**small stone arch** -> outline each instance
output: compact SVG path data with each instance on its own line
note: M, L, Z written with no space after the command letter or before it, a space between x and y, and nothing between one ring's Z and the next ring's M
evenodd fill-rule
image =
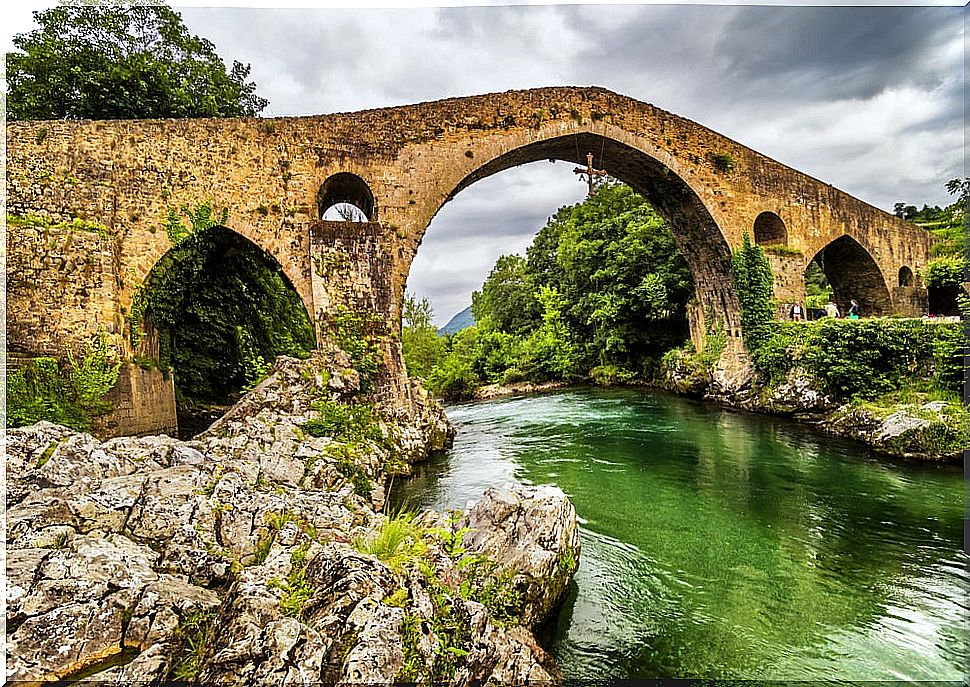
M858 301L863 316L882 316L892 313L892 300L884 277L878 265L868 250L853 238L847 235L842 235L829 243L816 253L813 260L821 269L833 291L833 297L837 305L843 310L847 310L852 299Z
M910 267L903 265L898 272L898 287L911 287L915 285L914 275Z
M755 242L759 245L787 245L788 239L788 235L787 228L783 220L775 213L770 211L766 211L759 214L755 220L753 228Z
M339 172L327 178L318 190L316 201L320 218L323 219L328 210L337 206L348 205L358 210L363 218L351 221L377 221L377 210L373 194L368 184L358 175L347 172ZM343 217L347 219L353 217L356 213Z

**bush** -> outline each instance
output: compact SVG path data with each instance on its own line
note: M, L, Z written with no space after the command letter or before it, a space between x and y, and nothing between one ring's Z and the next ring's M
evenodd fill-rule
M381 442L383 438L379 422L371 406L364 404L347 404L321 399L313 402L311 408L319 413L319 417L313 418L302 424L302 428L311 436L322 437L330 437L338 441L359 441L365 439Z
M767 385L777 384L794 366L800 366L820 381L829 393L840 399L868 399L914 385L935 387L948 394L959 392L963 381L963 329L960 323L927 323L917 319L883 319L841 320L827 318L815 322L789 323L776 322L770 335L766 337L753 356L755 367Z
M106 413L111 407L103 398L117 381L121 363L111 346L106 332L102 329L95 339L86 344L82 353L78 354L68 349L66 370L54 357L43 357L32 360L7 377L7 425L13 427L26 425L45 420L83 431L91 429L93 418Z
M457 353L451 352L433 370L427 381L428 388L433 394L449 400L465 400L473 397L475 392L480 385L480 381L470 362L462 357Z
M929 262L924 272L924 282L927 287L943 287L960 285L966 278L967 266L964 257L957 255L934 258Z
M636 373L615 365L601 365L590 370L589 376L594 385L606 387L613 386L617 384L627 384L633 382L637 377Z
M773 300L774 280L768 259L760 246L752 243L749 235L744 233L742 246L733 253L732 268L733 281L741 312L741 322L745 345L749 352L756 356L757 349L770 335L770 328L774 319L775 310Z

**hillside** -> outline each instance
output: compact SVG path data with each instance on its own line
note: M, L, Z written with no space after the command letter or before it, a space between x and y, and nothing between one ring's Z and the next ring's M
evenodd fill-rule
M470 305L463 310L452 317L449 322L438 330L439 335L446 335L455 333L461 330L475 325L475 321Z

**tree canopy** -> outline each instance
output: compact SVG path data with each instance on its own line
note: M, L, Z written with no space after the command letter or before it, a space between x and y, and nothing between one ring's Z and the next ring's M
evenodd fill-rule
M235 61L229 71L210 41L190 34L178 13L165 5L121 5L75 6L63 5L33 13L39 28L14 37L13 43L21 52L7 53L7 112L8 120L174 118L256 116L269 102L255 94L256 84L247 80L251 67Z
M623 184L603 184L585 202L560 209L538 233L525 258L514 254L500 257L480 290L472 295L472 308L477 325L445 339L444 350L426 378L431 390L447 397L462 398L481 382L497 382L566 380L589 377L599 384L653 376L665 351L682 344L688 336L686 305L694 293L692 274L669 229L643 198ZM409 371L416 346L410 343L421 332L406 316L404 342Z

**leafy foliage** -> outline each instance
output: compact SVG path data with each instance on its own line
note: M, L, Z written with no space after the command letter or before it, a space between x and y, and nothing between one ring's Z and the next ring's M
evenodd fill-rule
M222 402L258 382L278 355L307 356L314 346L314 332L302 302L273 259L252 243L221 226L227 215L216 215L207 202L192 210L184 206L180 215L172 210L166 228L175 246L155 265L145 285L136 290L129 318L132 345L137 346L143 335L143 323L149 323L159 335L159 364L164 369L174 368L177 392L184 401ZM189 219L189 227L182 224L181 217Z
M758 348L754 358L755 366L770 384L780 381L792 367L800 366L808 373L821 381L827 391L837 398L846 400L854 398L869 399L917 384L951 395L959 394L963 380L963 331L961 323L928 323L918 319L887 318L879 319L841 320L827 318L813 322L776 322L771 336Z
M373 330L378 323L376 315L357 312L345 307L339 307L328 324L329 331L337 345L349 355L353 366L360 376L360 390L365 393L373 388L382 362L381 353L374 339Z
M7 116L11 121L38 119L110 119L256 116L269 102L255 94L255 84L247 81L251 68L236 61L229 72L209 40L189 34L178 13L164 5L143 5L131 2L112 5L63 4L33 14L39 29L13 37L18 51L7 55Z
M961 256L950 255L935 258L929 261L923 275L924 284L928 287L942 287L959 285L967 279L966 272L966 262Z
M472 299L472 309L476 323L488 323L488 328L515 334L521 333L534 327L535 322L541 315L541 307L535 295L535 285L524 257L517 255L503 255L495 263L481 290L474 293Z
M408 374L413 377L427 378L445 352L444 340L437 335L437 329L433 323L433 313L430 302L425 298L419 302L409 294L404 301L402 321L402 345Z
M473 367L480 354L477 327L471 327L460 331L448 338L446 345L448 351L433 369L427 381L429 389L434 393L448 399L459 400L470 398L482 382Z
M383 441L383 436L378 419L372 406L365 404L347 404L325 399L318 399L310 405L320 415L302 424L302 428L311 436L332 438L343 442L368 440Z
M279 603L280 612L285 616L301 619L306 605L317 590L309 582L306 575L306 569L307 563L306 556L311 543L308 541L294 549L290 555L291 569L284 581L274 577L268 582L267 587L279 589L282 593Z
M746 232L743 237L742 246L734 252L732 263L732 272L735 289L740 305L742 330L746 346L753 354L768 336L774 319L773 290L773 277L769 262L761 246L753 243Z
M103 397L117 382L121 363L116 351L111 346L106 332L102 329L94 339L85 345L83 352L67 351L65 366L53 357L35 358L7 377L7 426L13 427L26 425L45 420L83 431L90 430L93 418L108 411L110 407Z

